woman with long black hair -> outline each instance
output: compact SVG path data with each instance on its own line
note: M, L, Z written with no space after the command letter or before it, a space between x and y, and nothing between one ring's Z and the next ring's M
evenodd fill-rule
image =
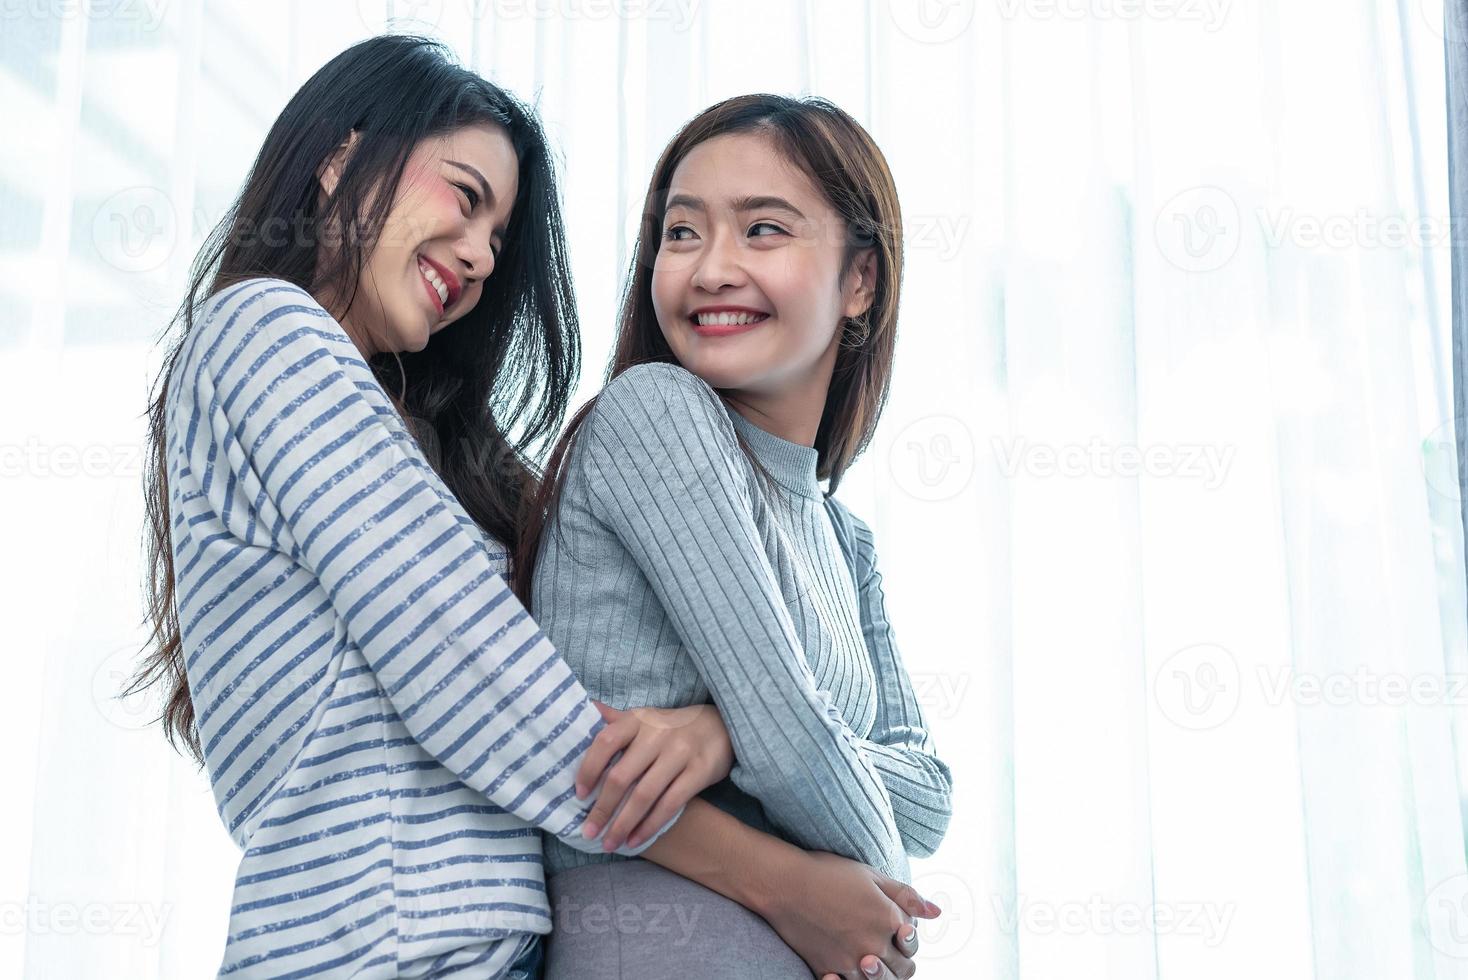
M237 202L200 252L150 409L149 592L154 644L137 684L166 683L165 729L207 767L221 817L244 853L237 873L221 976L534 976L540 935L552 928L541 865L540 831L588 852L612 846L585 819L597 800L619 814L657 824L653 836L617 853L648 857L762 913L793 943L844 950L853 970L862 951L887 950L883 971L910 974L912 947L892 943L909 916L935 914L912 889L855 863L793 849L690 797L729 772L730 746L716 712L619 711L594 703L504 581L524 502L536 486L530 453L560 423L579 364L573 301L550 156L534 114L425 39L389 35L362 42L333 59L302 86L270 130ZM588 750L607 743L638 748L625 756L690 773L678 787L648 800L632 779L605 780L616 755Z

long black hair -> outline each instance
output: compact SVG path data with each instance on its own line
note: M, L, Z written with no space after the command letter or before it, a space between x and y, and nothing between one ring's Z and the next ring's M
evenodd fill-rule
M534 111L458 62L439 41L410 35L383 35L352 45L316 72L290 100L271 128L237 199L205 242L195 260L185 300L165 332L177 334L154 383L149 408L149 454L144 480L146 503L147 616L152 629L144 659L124 694L165 682L169 691L160 719L169 742L202 763L175 604L165 433L167 381L203 300L236 282L259 276L282 278L313 292L323 286L337 289L350 309L364 263L392 205L407 159L419 142L471 125L491 124L505 130L518 156L518 191L493 273L474 309L435 333L422 351L375 354L367 361L433 467L475 521L492 537L513 547L525 504L535 487L534 453L562 422L580 365L579 334L554 170L544 133ZM332 194L319 204L318 169L354 130L359 136Z

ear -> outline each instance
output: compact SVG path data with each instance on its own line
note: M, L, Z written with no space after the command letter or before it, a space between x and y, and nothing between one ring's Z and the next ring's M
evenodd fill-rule
M322 190L327 197L334 193L347 159L357 142L360 134L357 130L352 130L347 139L340 144L317 169L316 174Z
M877 272L876 249L869 247L858 252L848 273L844 298L843 315L849 317L859 317L870 308L875 296Z

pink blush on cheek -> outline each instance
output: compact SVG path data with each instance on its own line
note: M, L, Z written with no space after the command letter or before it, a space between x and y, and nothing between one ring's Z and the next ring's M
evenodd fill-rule
M400 205L405 205L405 212L402 216L407 230L413 235L414 241L402 241L402 246L411 246L416 250L421 239L431 237L445 224L462 218L462 206L460 202L460 192L438 177L421 177L400 186Z

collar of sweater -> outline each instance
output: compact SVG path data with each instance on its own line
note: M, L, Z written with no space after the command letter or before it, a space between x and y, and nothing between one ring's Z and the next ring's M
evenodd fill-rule
M794 443L765 431L731 407L728 411L735 428L748 444L761 464L782 487L799 495L818 499L824 496L817 475L818 453L815 448Z

